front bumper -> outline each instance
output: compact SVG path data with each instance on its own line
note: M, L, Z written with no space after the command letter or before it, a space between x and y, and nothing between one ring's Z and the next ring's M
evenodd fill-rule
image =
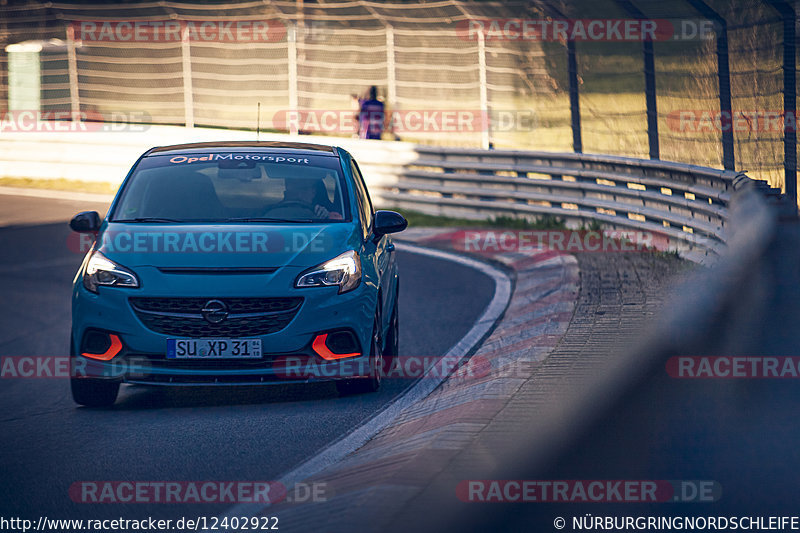
M148 283L148 274L140 272L143 282L140 289L100 287L98 294L90 293L78 279L73 292L72 318L73 322L73 376L152 385L256 385L293 382L300 383L365 377L369 375L369 346L377 301L375 289L365 283L345 294L339 294L336 286L303 289L259 290L253 287L273 285L257 276L229 276L205 280L195 278L188 282L188 276L175 276L175 283ZM146 323L132 305L131 297L171 297L211 299L251 298L256 296L266 298L301 298L302 302L294 315L278 331L261 335L246 334L240 337L261 339L263 353L261 359L166 359L167 339L223 337L210 328L208 332L193 329L191 335L177 335L156 331L152 322ZM313 339L320 333L348 329L357 338L362 355L333 361L326 361L311 348ZM85 332L99 330L117 335L123 344L122 350L109 361L101 361L80 355Z
M122 354L107 362L92 359L78 355L73 358L72 377L98 379L127 383L151 385L262 385L296 383L306 383L365 378L369 376L370 362L366 355L335 361L324 361L315 354L301 352L292 354L266 354L262 359L245 361L228 359L210 361L196 360L169 361L159 354Z

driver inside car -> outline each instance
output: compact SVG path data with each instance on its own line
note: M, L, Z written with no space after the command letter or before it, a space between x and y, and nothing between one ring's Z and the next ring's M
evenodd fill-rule
M285 180L285 184L284 197L282 203L287 203L296 202L306 205L319 219L341 220L342 216L340 212L335 211L332 203L329 199L325 185L322 180L314 179L293 178Z

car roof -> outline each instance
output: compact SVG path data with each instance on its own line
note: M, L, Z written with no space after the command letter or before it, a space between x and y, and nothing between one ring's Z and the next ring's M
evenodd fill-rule
M172 154L178 153L187 154L201 152L205 153L212 152L229 152L233 150L241 150L263 152L272 152L291 153L301 155L323 155L336 156L335 150L332 146L309 143L276 141L221 141L217 142L203 142L154 147L147 151L144 156Z

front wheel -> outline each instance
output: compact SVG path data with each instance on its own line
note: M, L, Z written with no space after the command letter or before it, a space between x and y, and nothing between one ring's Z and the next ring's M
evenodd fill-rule
M91 407L102 407L112 405L117 399L120 383L84 378L71 378L71 389L73 400L78 404Z
M384 367L385 375L393 370L398 363L399 347L399 317L398 309L399 293L396 294L391 317L389 323L389 328L386 336L385 347L383 353Z
M381 334L380 320L379 316L376 316L372 331L369 364L369 375L365 378L350 379L338 381L336 383L337 390L340 396L344 396L378 391L381 385L383 373L384 363Z

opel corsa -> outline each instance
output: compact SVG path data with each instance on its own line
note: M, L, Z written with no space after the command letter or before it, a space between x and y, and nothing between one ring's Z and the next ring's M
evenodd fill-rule
M93 235L93 243L75 277L72 296L71 389L76 403L93 407L114 404L122 383L153 385L249 385L334 380L341 394L376 391L398 352L398 270L391 235L406 228L406 219L393 211L374 211L365 181L355 160L342 148L300 143L258 142L219 142L156 147L142 155L125 178L104 220L97 212L78 213L69 224L74 231Z

